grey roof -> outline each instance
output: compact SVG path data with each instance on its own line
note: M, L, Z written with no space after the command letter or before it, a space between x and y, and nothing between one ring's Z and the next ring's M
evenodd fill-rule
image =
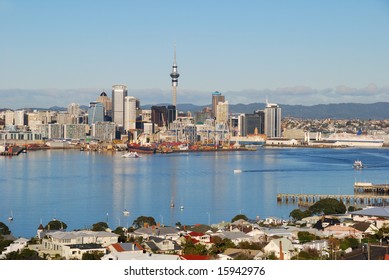
M179 231L176 228L172 227L154 227L156 228L150 227L146 227L148 228L143 227L134 231L134 233L138 234L157 235L165 236L164 235L178 234Z
M365 209L352 212L350 214L354 215L373 216L378 217L382 217L389 218L389 207L373 207L371 208L367 208Z

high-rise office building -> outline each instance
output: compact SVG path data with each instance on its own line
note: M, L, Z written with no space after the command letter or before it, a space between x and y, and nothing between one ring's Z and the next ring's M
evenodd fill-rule
M100 95L97 100L97 102L102 103L104 108L104 116L107 116L112 117L112 99L107 96L107 94L103 91Z
M281 137L281 109L277 104L273 104L266 102L266 107L264 111L265 116L265 120L264 131L267 137L268 138L272 138Z
M96 102L90 102L90 104L88 110L88 123L91 127L94 123L99 122L103 122L104 120L104 107L102 103Z
M228 124L229 112L229 106L228 101L224 101L226 102L219 102L218 101L216 113L217 111L216 120L216 124L222 124L226 125Z
M123 85L115 85L113 86L112 87L112 98L113 122L119 127L124 127L124 108L125 98L127 95L127 86Z
M217 106L219 102L225 102L225 96L220 93L221 92L216 91L212 93L212 113L215 118L217 115Z
M125 99L125 123L124 127L126 131L135 130L136 128L137 108L138 110L137 103L138 103L136 98L132 96L126 96Z

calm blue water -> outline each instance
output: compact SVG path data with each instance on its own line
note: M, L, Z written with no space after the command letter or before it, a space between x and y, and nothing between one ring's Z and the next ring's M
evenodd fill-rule
M67 224L69 230L88 227L99 221L107 221L111 228L119 226L130 226L134 219L142 215L153 216L155 220L171 226L178 222L189 224L228 221L237 214L242 213L250 218L274 216L287 218L296 205L278 205L276 199L277 193L307 193L352 194L354 181L366 181L376 183L386 183L389 179L389 149L316 149L294 148L262 148L257 151L167 154L145 155L138 159L122 158L120 153L104 153L54 150L44 151L34 151L11 158L0 156L0 220L8 225L15 236L33 237L41 221L45 225L55 217ZM355 159L360 159L368 166L365 170L356 171L351 167ZM122 212L125 208L131 212L130 217L124 217ZM242 169L242 173L234 175L233 169ZM12 211L14 222L6 220ZM170 203L173 198L176 207L170 209ZM180 210L180 205L184 205L184 210Z

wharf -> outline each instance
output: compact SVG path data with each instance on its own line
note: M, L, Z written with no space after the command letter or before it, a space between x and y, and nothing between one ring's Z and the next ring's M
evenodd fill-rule
M365 193L374 194L389 195L389 185L387 184L376 184L361 182L356 182L354 185L354 193Z
M16 156L23 152L26 152L26 148L25 147L15 146L11 146L13 147L9 147L8 150L0 153L1 156Z
M277 203L289 203L301 205L306 206L311 205L317 202L322 199L329 198L333 198L343 202L344 204L349 205L368 205L385 204L389 204L389 195L369 195L363 194L345 195L323 194L286 194L279 193L277 196Z

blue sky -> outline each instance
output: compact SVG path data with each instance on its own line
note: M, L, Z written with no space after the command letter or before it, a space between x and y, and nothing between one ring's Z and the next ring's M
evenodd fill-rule
M219 0L176 1L64 0L0 0L0 107L49 106L55 105L64 106L71 102L85 104L96 99L102 90L110 93L112 85L120 83L128 86L130 94L141 99L142 104L171 102L171 81L169 76L173 60L173 49L176 44L178 70L180 74L177 103L209 104L211 92L217 90L225 94L230 103L265 102L266 95L273 103L309 105L323 103L355 102L366 103L389 100L389 1L380 0L362 1L254 0L239 1Z

